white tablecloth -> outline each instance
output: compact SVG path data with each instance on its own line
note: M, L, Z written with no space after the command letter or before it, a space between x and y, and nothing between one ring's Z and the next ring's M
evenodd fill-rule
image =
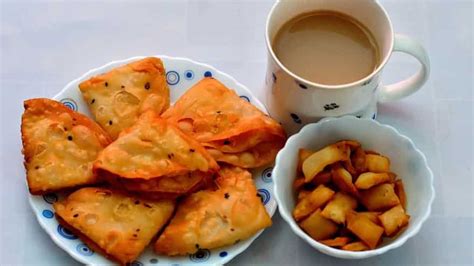
M129 1L77 1L51 2L1 1L0 41L1 55L0 118L0 168L1 172L0 187L0 265L73 265L77 263L53 243L38 225L28 203L21 157L20 120L23 99L38 97L52 97L68 82L90 69L113 60L139 55L163 54L186 57L210 64L231 75L247 86L262 100L266 53L264 41L264 23L273 1ZM435 175L436 198L431 216L417 236L411 239L403 246L378 257L349 263L365 265L436 264L473 264L473 31L473 1L392 0L382 1L393 21L395 31L415 37L422 42L429 52L432 65L432 75L427 84L417 93L401 101L380 105L378 120L394 126L411 138L426 155ZM243 253L234 259L230 264L315 265L337 265L349 262L324 255L313 249L293 233L279 215L275 213L273 226L267 230ZM408 56L395 54L384 72L384 81L392 82L405 77L417 69L417 62Z

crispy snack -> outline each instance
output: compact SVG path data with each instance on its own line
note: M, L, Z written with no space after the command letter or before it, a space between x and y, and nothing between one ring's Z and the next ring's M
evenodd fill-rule
M300 188L301 188L305 185L304 178L305 177L299 177L295 179L293 183L293 188L296 190L300 190Z
M169 106L169 90L165 76L165 70L161 59L152 57L148 57L113 69L107 73L94 77L82 82L79 87L84 99L95 119L110 135L115 140L121 131L133 125L141 114L148 110L152 110L159 114L165 111Z
M299 223L300 227L314 239L319 240L327 239L333 236L337 232L338 228L337 224L328 219L324 218L321 214L321 210L319 209L312 213L309 217Z
M348 237L335 237L337 238L324 240L318 241L321 243L328 246L333 247L341 247L346 245L351 239Z
M358 212L358 215L367 217L369 220L378 225L381 225L381 223L378 217L381 213L382 212Z
M346 212L353 210L357 207L357 200L350 196L340 192L337 192L334 196L329 202L326 206L321 213L322 216L335 222L339 224L344 224L346 219Z
M286 135L282 127L276 122L247 101L241 98L232 90L213 78L204 78L179 98L175 105L163 113L162 117L175 124L182 130L200 142L218 162L223 162L245 168L253 168L265 165L274 160L278 151L284 146Z
M358 196L358 191L357 189L352 182L352 178L351 174L338 163L333 165L332 166L332 171L331 169L332 176L332 180L337 187L341 190L354 196Z
M394 188L395 192L398 197L403 208L404 209L406 210L407 199L406 198L406 194L402 180L396 180L394 183L395 187Z
M354 167L351 160L346 160L341 162L344 169L345 169L353 176L357 176L358 172Z
M355 183L356 188L361 189L368 189L376 185L383 183L388 182L392 180L391 176L387 173L379 173L365 172L365 173L360 174Z
M379 173L384 172L389 172L390 170L390 160L386 157L379 155L372 154L368 153L367 155L366 153L366 166L368 171L371 172Z
M325 147L317 152L299 148L298 156L297 177L293 184L297 197L297 203L293 211L293 218L311 237L326 245L348 251L360 251L376 248L382 241L382 235L392 237L398 234L408 224L410 216L406 214L406 195L402 180L397 180L397 175L390 171L390 159L373 151L365 151L357 141L344 140ZM337 232L333 232L334 226L338 227ZM305 176L301 177L302 171Z
M25 110L22 117L21 129L23 146L24 162L30 194L42 194L52 191L83 185L97 183L97 177L92 171L92 165L98 153L111 142L107 133L102 130L97 124L85 116L73 111L57 101L41 98L24 101Z
M410 217L410 216L406 214L402 206L398 205L378 216L379 219L385 230L385 234L388 236L392 236L399 232L400 230L408 224Z
M135 125L123 131L119 138L102 151L94 164L94 170L98 172L114 185L120 184L128 190L158 193L156 192L175 192L179 194L186 194L195 186L198 179L202 179L204 175L217 171L218 165L201 145L175 127L159 117L154 112L148 111L141 116ZM169 177L163 181L158 179ZM169 179L175 179L176 183Z
M369 247L367 245L360 241L356 241L358 242L353 242L346 245L342 247L342 250L351 251L364 251L369 249Z
M310 156L304 161L302 166L305 177L305 182L307 183L311 182L313 178L327 166L336 162L348 160L350 153L350 149L348 145L343 141L330 145L314 153Z
M365 216L359 215L355 212L347 212L347 228L366 244L367 244L370 249L374 249L379 242L384 231L384 228L379 226L373 222Z
M332 175L330 170L323 170L323 171L318 173L313 179L311 182L311 183L315 185L326 184L330 182L332 178Z
M205 173L198 171L197 171L186 174L174 176L165 176L161 178L156 178L148 180L138 179L131 179L117 178L113 176L107 179L112 183L114 187L120 188L134 194L140 195L147 198L154 199L174 199L183 195L188 195L194 192L207 187L213 182L212 177L212 173Z
M54 208L59 222L77 234L89 247L122 264L129 263L136 259L152 239L167 222L173 213L174 207L174 202L169 200L155 201L132 197L112 189L98 188L83 188L74 192L65 199L54 204Z
M293 212L293 216L296 221L300 221L316 210L322 206L332 198L335 192L328 188L323 185L320 185L307 196L302 199L296 206Z
M189 196L181 202L175 215L155 244L155 251L160 254L174 256L194 253L199 249L211 249L233 244L237 241L247 239L262 229L272 225L271 219L257 194L251 175L248 171L235 167L230 168L225 167L220 170L216 183L218 187L217 191L206 190L200 191Z
M311 194L312 191L306 190L300 190L297 196L297 202L299 202L304 198L310 194Z
M365 207L370 211L374 211L383 210L394 206L400 204L400 202L397 196L394 191L394 185L386 183L384 184L378 185L367 190L360 192L361 196L360 200Z
M298 163L297 170L299 175L300 172L301 174L303 170L302 167L304 161L315 152L316 151L314 151L307 149L299 149L298 156Z
M357 173L362 173L367 171L366 160L366 154L362 148L360 147L359 147L355 149L351 156L351 162L354 168Z

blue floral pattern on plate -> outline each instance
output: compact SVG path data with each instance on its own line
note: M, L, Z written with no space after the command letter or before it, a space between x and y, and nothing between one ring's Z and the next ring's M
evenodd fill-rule
M161 57L168 72L166 73L167 82L170 86L170 94L171 102L175 101L193 85L203 77L214 77L236 91L237 95L245 96L254 105L266 113L264 106L249 90L229 76L208 65L198 63L187 59L167 57ZM68 230L57 223L51 205L66 195L62 193L51 193L43 196L30 195L30 202L41 226L61 248L65 250L74 258L84 264L102 265L112 263L100 254L89 249L84 243ZM152 246L147 248L135 263L148 264L184 265L195 264L224 264L245 250L260 233L248 239L231 246L210 250L209 256L205 262L191 260L190 256L170 257L162 256L153 252ZM83 76L69 83L59 94L53 98L59 101L63 99L63 104L74 110L89 110L77 88L80 82L90 77L103 73L112 68L140 58L135 58L126 60L114 62L102 67L90 71ZM268 171L268 166L252 171L257 188L268 212L273 215L276 209L276 203L274 199L272 183L264 181L264 171ZM196 255L193 259L199 259Z

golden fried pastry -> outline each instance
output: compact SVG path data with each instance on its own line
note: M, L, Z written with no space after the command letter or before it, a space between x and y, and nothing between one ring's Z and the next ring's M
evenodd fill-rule
M137 179L113 178L114 177L108 179L113 185L113 186L127 191L131 193L136 193L145 197L153 199L174 199L180 196L189 194L202 189L212 186L213 181L211 173L206 173L197 171L186 174L174 176L165 176L161 178L156 178L148 180Z
M22 117L21 129L23 146L24 161L30 194L43 194L47 192L83 185L95 183L98 179L92 170L92 165L98 154L111 141L107 133L97 124L85 116L70 109L59 102L49 99L39 98L24 101L25 110Z
M113 139L116 139L122 130L133 125L141 114L147 110L152 110L160 114L169 107L169 90L165 76L165 70L162 62L160 58L149 57L115 68L108 72L92 78L81 83L79 87L84 99L88 105L97 122L108 132Z
M150 192L159 192L160 188L165 190L164 192L172 192L185 193L196 185L195 179L203 180L206 175L216 171L218 167L216 162L200 144L160 117L156 113L149 111L140 116L135 125L123 131L117 139L100 153L93 168L113 184L121 184L128 190ZM169 183L170 179L159 180L165 178L182 180L182 175L193 180L185 180L185 182L174 182L174 188Z
M71 194L66 199L53 204L59 222L79 236L83 241L96 251L122 264L130 262L136 259L152 239L167 222L173 213L175 203L170 200L161 200L155 201L132 197L115 190L103 188L82 188Z
M219 172L219 176L216 180L218 190L203 190L190 195L181 202L174 217L159 238L155 245L155 251L160 254L174 256L194 253L199 249L211 249L233 244L241 240L249 238L260 230L270 226L272 222L258 195L250 173L240 168L234 167L224 167Z
M232 90L228 88L214 78L204 78L187 91L184 95L179 98L175 105L162 114L162 117L178 125L179 128L199 141L211 154L218 161L245 168L252 168L264 165L273 161L278 151L283 147L286 137L284 130L278 123L263 113L254 106L240 97Z

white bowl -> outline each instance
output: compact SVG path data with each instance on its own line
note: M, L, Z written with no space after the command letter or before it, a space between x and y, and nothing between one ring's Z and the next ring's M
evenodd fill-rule
M361 119L350 116L345 117L325 119L321 122L306 125L300 132L290 137L285 146L278 154L272 176L274 180L274 191L280 214L296 234L317 250L331 256L348 259L362 259L382 254L389 250L399 247L418 232L425 220L430 216L431 206L435 196L432 172L428 166L426 158L408 137L402 135L394 128L370 119ZM389 157L391 161L391 169L403 180L407 196L407 212L411 217L408 227L399 235L393 239L386 238L380 246L373 250L356 252L340 250L323 245L310 237L301 229L292 217L292 212L296 204L295 195L292 186L295 177L299 149L304 148L316 150L343 139L351 139L359 141L365 149L373 150Z

